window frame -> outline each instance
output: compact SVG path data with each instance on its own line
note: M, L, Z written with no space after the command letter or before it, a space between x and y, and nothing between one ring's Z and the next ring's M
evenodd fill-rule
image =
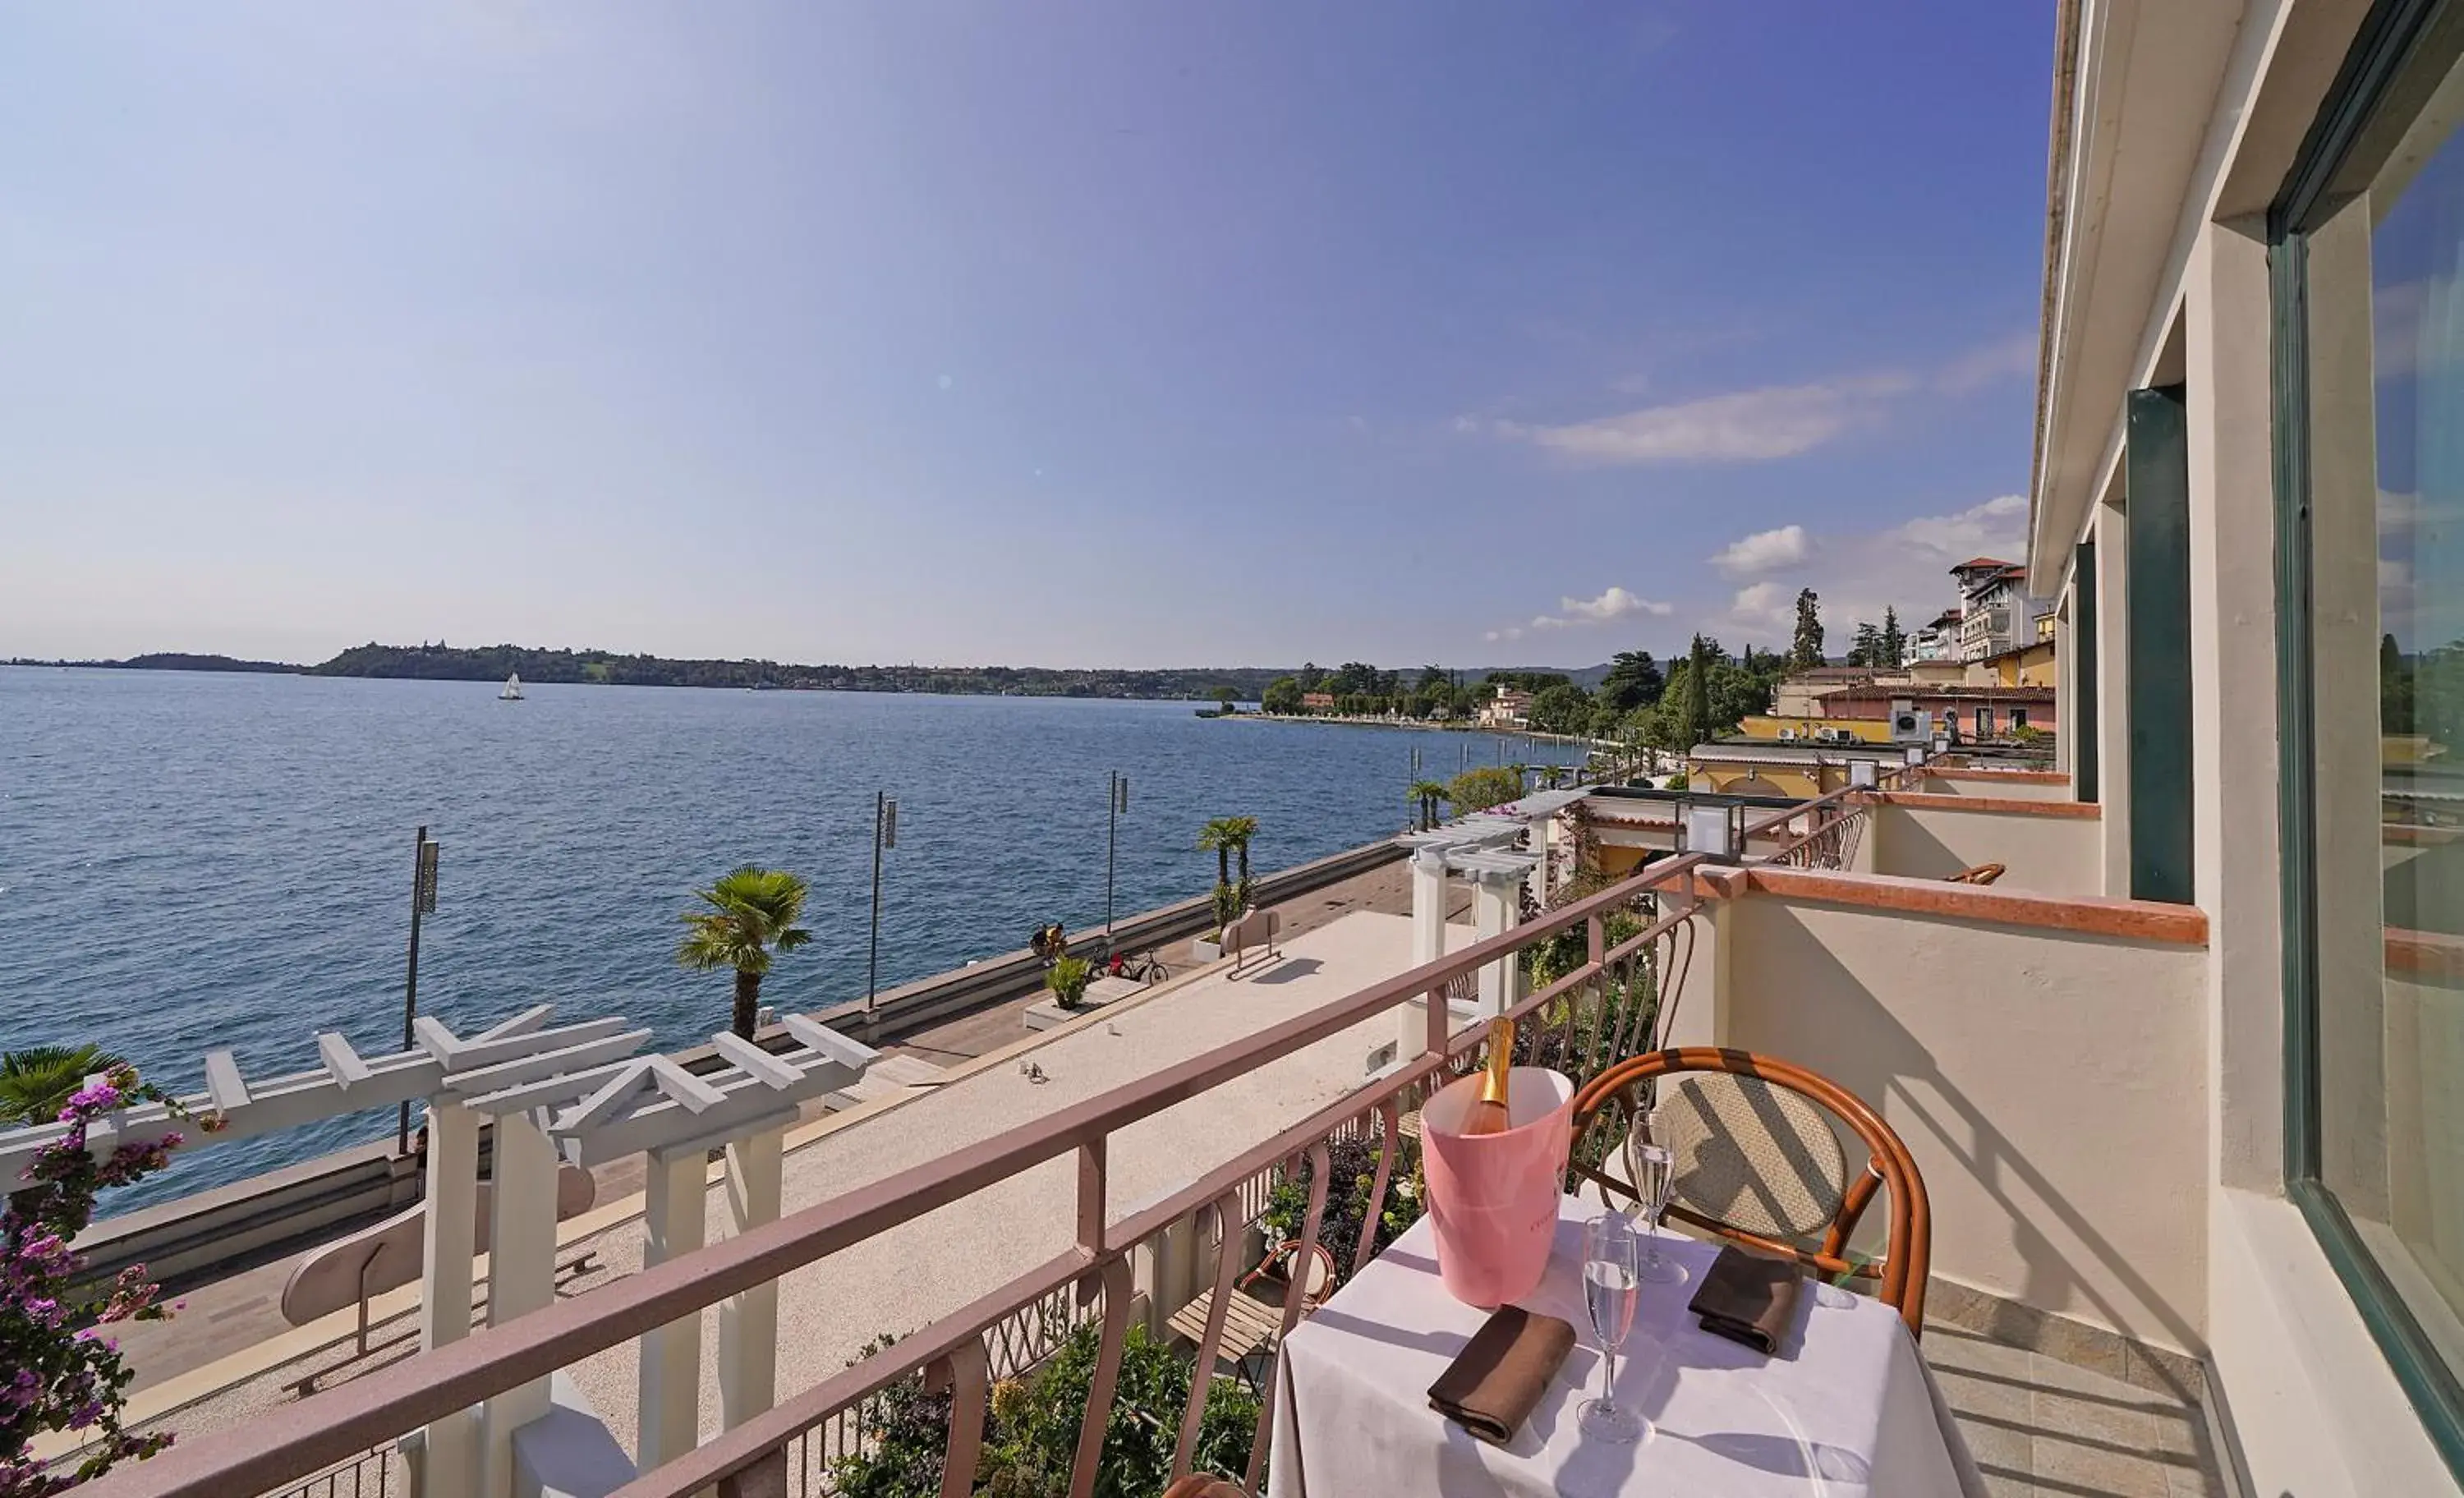
M2330 191L2434 21L2460 0L2378 0L2365 20L2268 214L2277 574L2283 1032L2284 1178L2287 1197L2300 1211L2452 1473L2464 1483L2464 1374L2441 1354L2365 1243L2340 1201L2322 1179L2316 887L2317 866L2308 345L2306 251L2308 237L2340 204Z

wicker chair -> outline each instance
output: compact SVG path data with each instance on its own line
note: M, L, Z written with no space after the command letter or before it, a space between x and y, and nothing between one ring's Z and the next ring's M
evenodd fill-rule
M1629 1199L1637 1196L1617 1149L1610 1148L1598 1167L1581 1163L1595 1128L1612 1139L1623 1138L1622 1123L1656 1091L1664 1143L1671 1147L1678 1179L1667 1216L1727 1241L1790 1257L1816 1272L1878 1280L1880 1298L1900 1311L1913 1337L1922 1333L1930 1243L1929 1206L1921 1176L1903 1140L1867 1104L1830 1080L1788 1063L1739 1049L1689 1047L1639 1054L1602 1072L1579 1091L1573 1103L1574 1177ZM1850 1262L1844 1255L1849 1242L1877 1190L1887 1185L1890 1199L1885 1255L1879 1264ZM1830 1119L1836 1115L1870 1151L1864 1170L1854 1177Z

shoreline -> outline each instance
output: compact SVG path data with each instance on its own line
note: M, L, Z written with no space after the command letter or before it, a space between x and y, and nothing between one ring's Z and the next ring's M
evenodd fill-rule
M1214 718L1218 721L1236 719L1287 723L1396 729L1415 731L1490 735L1567 747L1598 748L1623 748L1619 741L1576 736L1550 734L1527 729L1501 729L1473 723L1439 722L1402 718L1366 717L1310 714L1284 715L1245 711Z

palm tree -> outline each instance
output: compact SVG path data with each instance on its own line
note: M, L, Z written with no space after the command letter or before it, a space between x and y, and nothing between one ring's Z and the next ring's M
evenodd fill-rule
M44 1046L0 1053L0 1123L37 1124L55 1121L88 1075L105 1072L124 1064L123 1059L92 1044L71 1047Z
M1229 888L1231 884L1230 862L1233 849L1240 845L1243 835L1240 824L1250 819L1228 817L1212 819L1202 826L1196 845L1199 849L1216 851L1219 859L1218 886Z
M1447 798L1447 787L1445 783L1429 780L1422 780L1413 783L1407 790L1407 796L1419 804L1420 830L1433 829L1437 819L1437 805Z
M687 912L682 917L689 931L677 948L677 960L688 969L702 971L730 968L735 974L732 1029L750 1040L757 1024L760 983L777 955L810 942L811 933L798 925L808 891L805 881L791 872L747 866L732 871L696 894L711 909Z
M1250 843L1260 827L1256 818L1246 815L1223 819L1230 826L1239 872L1238 887L1245 897L1251 887L1249 857Z

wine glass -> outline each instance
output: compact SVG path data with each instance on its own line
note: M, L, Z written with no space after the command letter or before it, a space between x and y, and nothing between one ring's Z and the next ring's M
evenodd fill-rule
M1690 1277L1684 1267L1659 1251L1659 1228L1674 1192L1676 1183L1673 1151L1665 1144L1658 1109L1637 1114L1625 1141L1627 1158L1644 1225L1644 1257L1639 1272L1643 1283L1683 1284Z
M1616 1356L1632 1328L1640 1293L1639 1245L1624 1215L1612 1209L1591 1219L1585 1225L1583 1240L1583 1277L1588 1316L1602 1350L1602 1378L1599 1398L1585 1401L1578 1409L1579 1429L1596 1440L1629 1444L1651 1435L1651 1422L1639 1414L1617 1407L1613 1398Z

